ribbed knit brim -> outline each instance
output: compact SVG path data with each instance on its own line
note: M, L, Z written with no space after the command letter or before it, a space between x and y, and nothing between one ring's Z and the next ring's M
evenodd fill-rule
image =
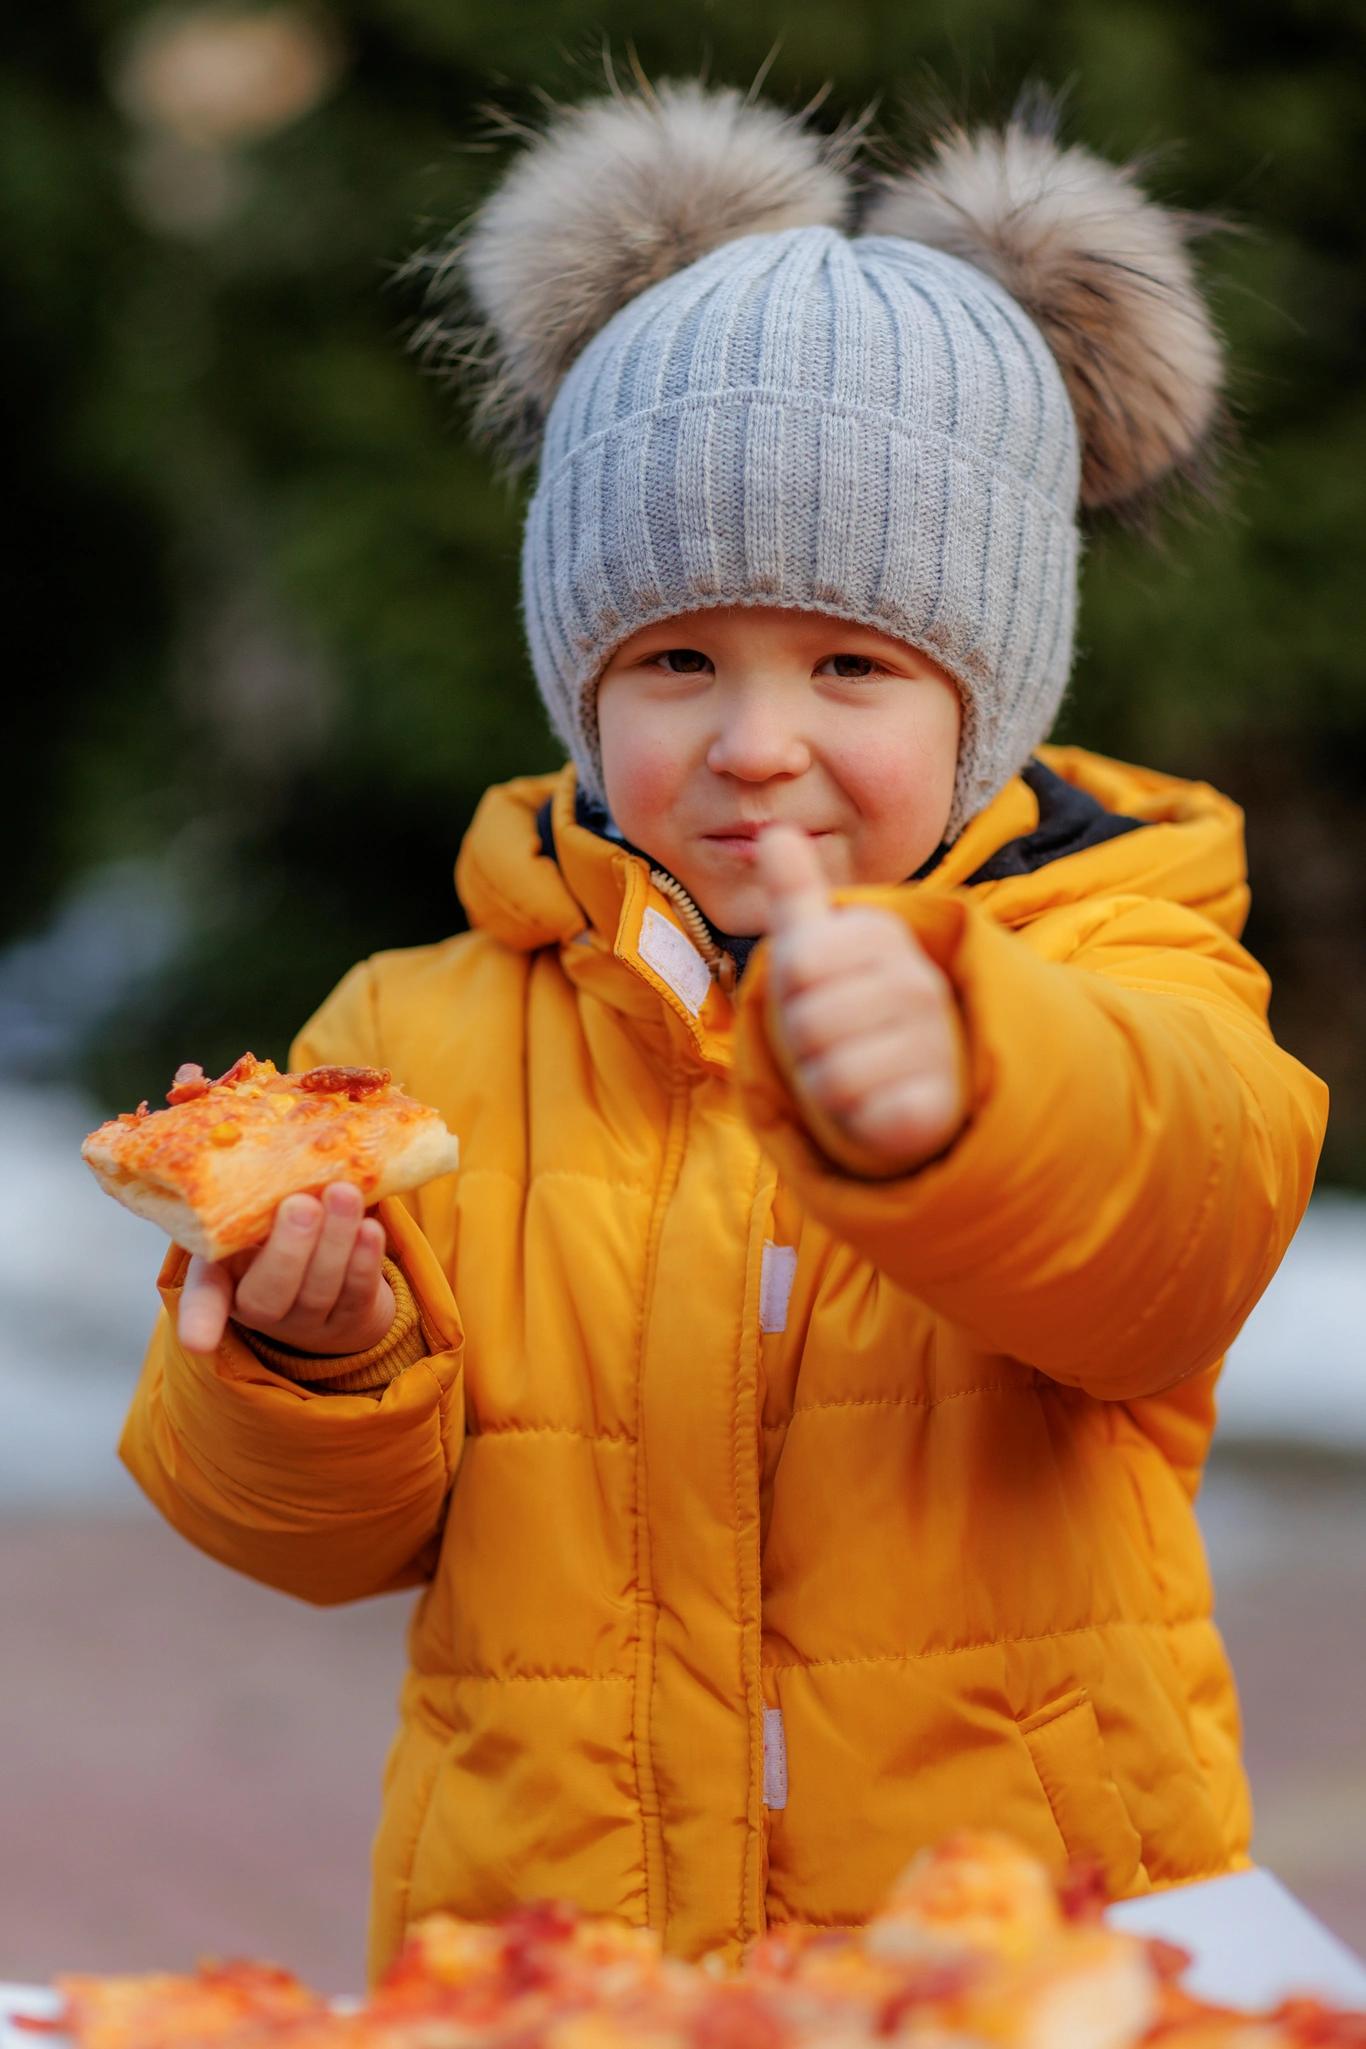
M614 317L574 364L551 409L523 543L523 612L536 677L552 721L591 796L605 798L595 711L596 681L613 648L652 620L711 605L748 603L816 610L872 625L927 652L960 682L964 711L949 840L1014 776L1053 724L1069 675L1077 596L1079 441L1059 372L1037 328L1003 289L960 259L893 236L848 237L826 227L738 238L645 292Z

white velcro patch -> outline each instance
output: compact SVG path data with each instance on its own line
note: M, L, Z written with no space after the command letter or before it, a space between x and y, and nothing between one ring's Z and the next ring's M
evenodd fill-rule
M795 1247L779 1245L770 1241L763 1245L761 1272L760 1311L760 1328L763 1333L783 1332L786 1327L788 1307L796 1270L797 1252Z
M657 972L694 1016L698 1014L710 987L711 977L707 962L686 935L655 909L648 907L644 914L639 949L640 955Z
M763 1711L764 1805L771 1809L781 1809L786 1807L788 1790L787 1758L782 1711L765 1707Z

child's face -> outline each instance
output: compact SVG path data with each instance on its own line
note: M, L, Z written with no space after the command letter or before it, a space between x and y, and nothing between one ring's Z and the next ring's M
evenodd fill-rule
M766 900L754 867L754 839L726 837L728 830L783 819L811 832L829 883L899 883L923 864L942 839L953 799L961 713L957 687L931 657L874 629L805 610L730 606L678 614L640 630L613 653L600 678L597 706L605 787L611 813L625 836L679 878L707 917L723 931L751 935L766 930Z

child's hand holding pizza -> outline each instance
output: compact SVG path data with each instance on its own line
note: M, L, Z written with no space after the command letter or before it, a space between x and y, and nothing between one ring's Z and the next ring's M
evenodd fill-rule
M177 1331L186 1350L208 1354L218 1347L229 1317L275 1342L312 1355L334 1356L367 1350L385 1337L395 1317L394 1295L382 1272L386 1232L376 1218L363 1216L363 1197L353 1184L336 1181L320 1195L293 1194L279 1206L267 1243L216 1262L194 1255L184 1276Z
M105 1190L134 1212L155 1221L192 1256L183 1281L177 1329L187 1351L215 1351L230 1317L280 1344L314 1355L336 1356L366 1351L386 1337L395 1316L394 1294L383 1273L385 1227L365 1211L384 1197L420 1186L458 1166L459 1146L437 1111L406 1096L384 1069L324 1066L287 1074L247 1052L214 1082L192 1063L179 1069L163 1110L123 1112L87 1136L81 1151Z
M756 863L769 897L768 1029L785 1060L814 1137L838 1160L844 1140L887 1177L912 1171L945 1149L965 1121L968 1105L967 1064L961 1024L951 984L898 917L873 906L833 906L813 842L796 827L775 824L760 835Z

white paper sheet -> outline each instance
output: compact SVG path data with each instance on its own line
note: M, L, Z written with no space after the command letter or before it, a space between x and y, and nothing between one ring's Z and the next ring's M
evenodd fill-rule
M1172 1941L1191 1951L1194 1959L1180 1981L1196 1996L1221 2004L1248 2009L1271 2007L1288 1997L1306 1993L1341 2007L1366 2008L1366 1966L1266 1870L1258 1868L1121 1902L1107 1910L1107 1921L1119 1928Z

